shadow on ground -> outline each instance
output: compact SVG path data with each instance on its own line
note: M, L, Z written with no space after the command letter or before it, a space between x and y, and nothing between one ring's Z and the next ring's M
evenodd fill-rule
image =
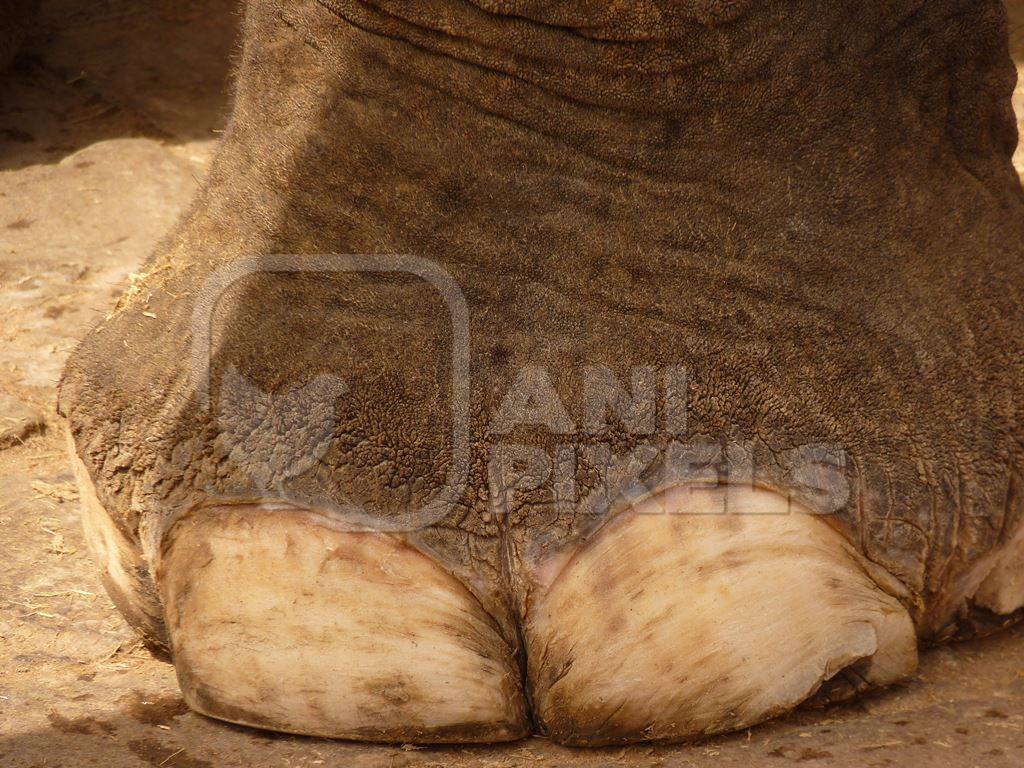
M0 763L11 768L42 766L115 768L140 765L186 768L300 766L475 766L495 768L528 764L604 768L615 766L677 766L696 765L749 766L798 764L840 766L1019 766L1024 750L1024 673L1019 662L1024 657L1024 631L1020 628L996 637L926 653L918 680L849 704L818 711L799 711L784 719L749 731L688 746L589 749L566 749L538 737L505 746L415 748L399 745L367 745L274 734L212 721L189 711L174 687L169 667L150 660L135 647L120 650L109 658L85 666L67 697L47 702L34 727L0 737ZM116 699L105 695L120 677Z
M7 73L0 74L0 170L54 162L97 141L121 137L147 137L172 142L212 139L225 120L230 100L229 71L235 55L241 3L231 0L44 0L31 31Z

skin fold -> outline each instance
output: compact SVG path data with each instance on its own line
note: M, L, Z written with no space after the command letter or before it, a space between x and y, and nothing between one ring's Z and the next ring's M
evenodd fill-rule
M193 706L226 720L323 735L451 741L514 738L537 728L571 744L672 740L749 725L815 696L837 699L909 674L915 643L943 639L994 616L1015 617L1023 529L1024 191L1010 161L1017 143L1006 12L1001 2L453 2L253 2L247 4L232 121L203 190L124 297L70 358L59 396L83 482L95 496L94 544L124 611L155 648L171 651ZM393 555L367 554L349 538L378 530L398 562L379 588L382 596L428 561L441 573L408 582L430 585L439 615L471 616L451 631L486 643L484 672L504 698L479 694L493 720L437 724L403 694L358 712L246 711L226 684L200 702L195 648L219 626L191 597L227 578L237 536L251 536L268 564L246 582L267 606L309 598L300 616L330 613L327 564L314 588L274 576L273 553L344 553L335 584L350 584ZM740 681L644 701L606 679L615 662L587 670L583 647L612 648L597 618L619 591L585 589L605 569L586 558L619 535L606 557L623 590L646 561L680 569L665 605L623 595L722 649L760 620L731 590L759 590L756 572L773 573L779 596L845 628L818 637L806 684L772 687L760 674L774 663L770 653ZM673 475L665 457L673 444L713 448L692 461L701 487L758 489L735 508L722 495L658 496L696 480ZM828 476L842 503L822 507L822 484L793 462L811 445L834 448ZM692 563L718 561L748 538L752 545L715 594ZM628 536L614 528L648 498L664 499L656 514L680 513L678 525L639 524ZM250 612L252 648L291 647ZM658 391L649 413L627 411L615 383L628 392ZM415 614L392 596L349 605L378 622L381 601ZM778 526L734 520L743 513L800 517ZM647 686L670 686L662 671L628 666ZM723 504L722 527L685 518ZM326 254L403 255L404 261L352 261ZM671 410L666 381L683 392L685 419ZM331 644L298 618L287 632ZM763 626L762 647L798 629ZM799 592L800 572L817 574L823 588ZM704 695L721 706L678 719ZM658 646L668 660L694 651ZM644 641L637 628L619 657Z

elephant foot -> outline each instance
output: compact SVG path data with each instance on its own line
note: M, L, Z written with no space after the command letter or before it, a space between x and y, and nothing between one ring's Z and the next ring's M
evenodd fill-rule
M232 119L202 192L120 301L68 360L59 397L80 466L90 543L110 592L130 623L170 652L188 703L220 719L302 734L419 743L499 741L539 732L568 745L674 741L749 726L807 702L829 702L904 678L914 670L917 643L951 637L972 607L1011 612L1024 600L1024 506L1018 478L1024 462L1024 196L1009 159L1015 142L1005 16L999 3L790 2L784 14L758 3L428 3L248 0Z

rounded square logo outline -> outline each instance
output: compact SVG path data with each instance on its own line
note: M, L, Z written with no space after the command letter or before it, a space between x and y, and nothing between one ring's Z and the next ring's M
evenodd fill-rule
M296 255L277 254L241 258L218 267L202 283L192 313L191 372L192 389L201 410L210 409L210 369L211 329L213 314L221 297L238 281L254 274L275 273L340 272L404 273L413 275L430 284L444 299L452 323L452 460L445 483L439 494L420 508L402 516L401 524L373 518L372 528L379 531L399 532L423 529L442 520L461 497L468 482L469 466L469 405L470 393L469 370L469 313L464 294L451 275L430 259L401 254L326 254ZM363 510L350 504L340 504L334 510L317 507L314 512L340 513L345 518L368 519Z

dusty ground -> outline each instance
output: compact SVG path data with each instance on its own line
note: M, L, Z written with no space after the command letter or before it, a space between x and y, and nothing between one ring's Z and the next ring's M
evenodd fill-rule
M1024 766L1024 626L992 638L928 651L916 678L908 684L851 705L810 712L727 738L687 747L584 751L562 749L539 738L505 747L415 750L284 737L218 723L185 711L170 668L142 650L106 598L83 549L75 495L53 406L55 383L70 347L109 306L189 198L209 162L227 100L225 85L236 20L233 2L64 1L44 3L40 29L0 85L0 766L128 767L469 765L685 766L689 765Z

